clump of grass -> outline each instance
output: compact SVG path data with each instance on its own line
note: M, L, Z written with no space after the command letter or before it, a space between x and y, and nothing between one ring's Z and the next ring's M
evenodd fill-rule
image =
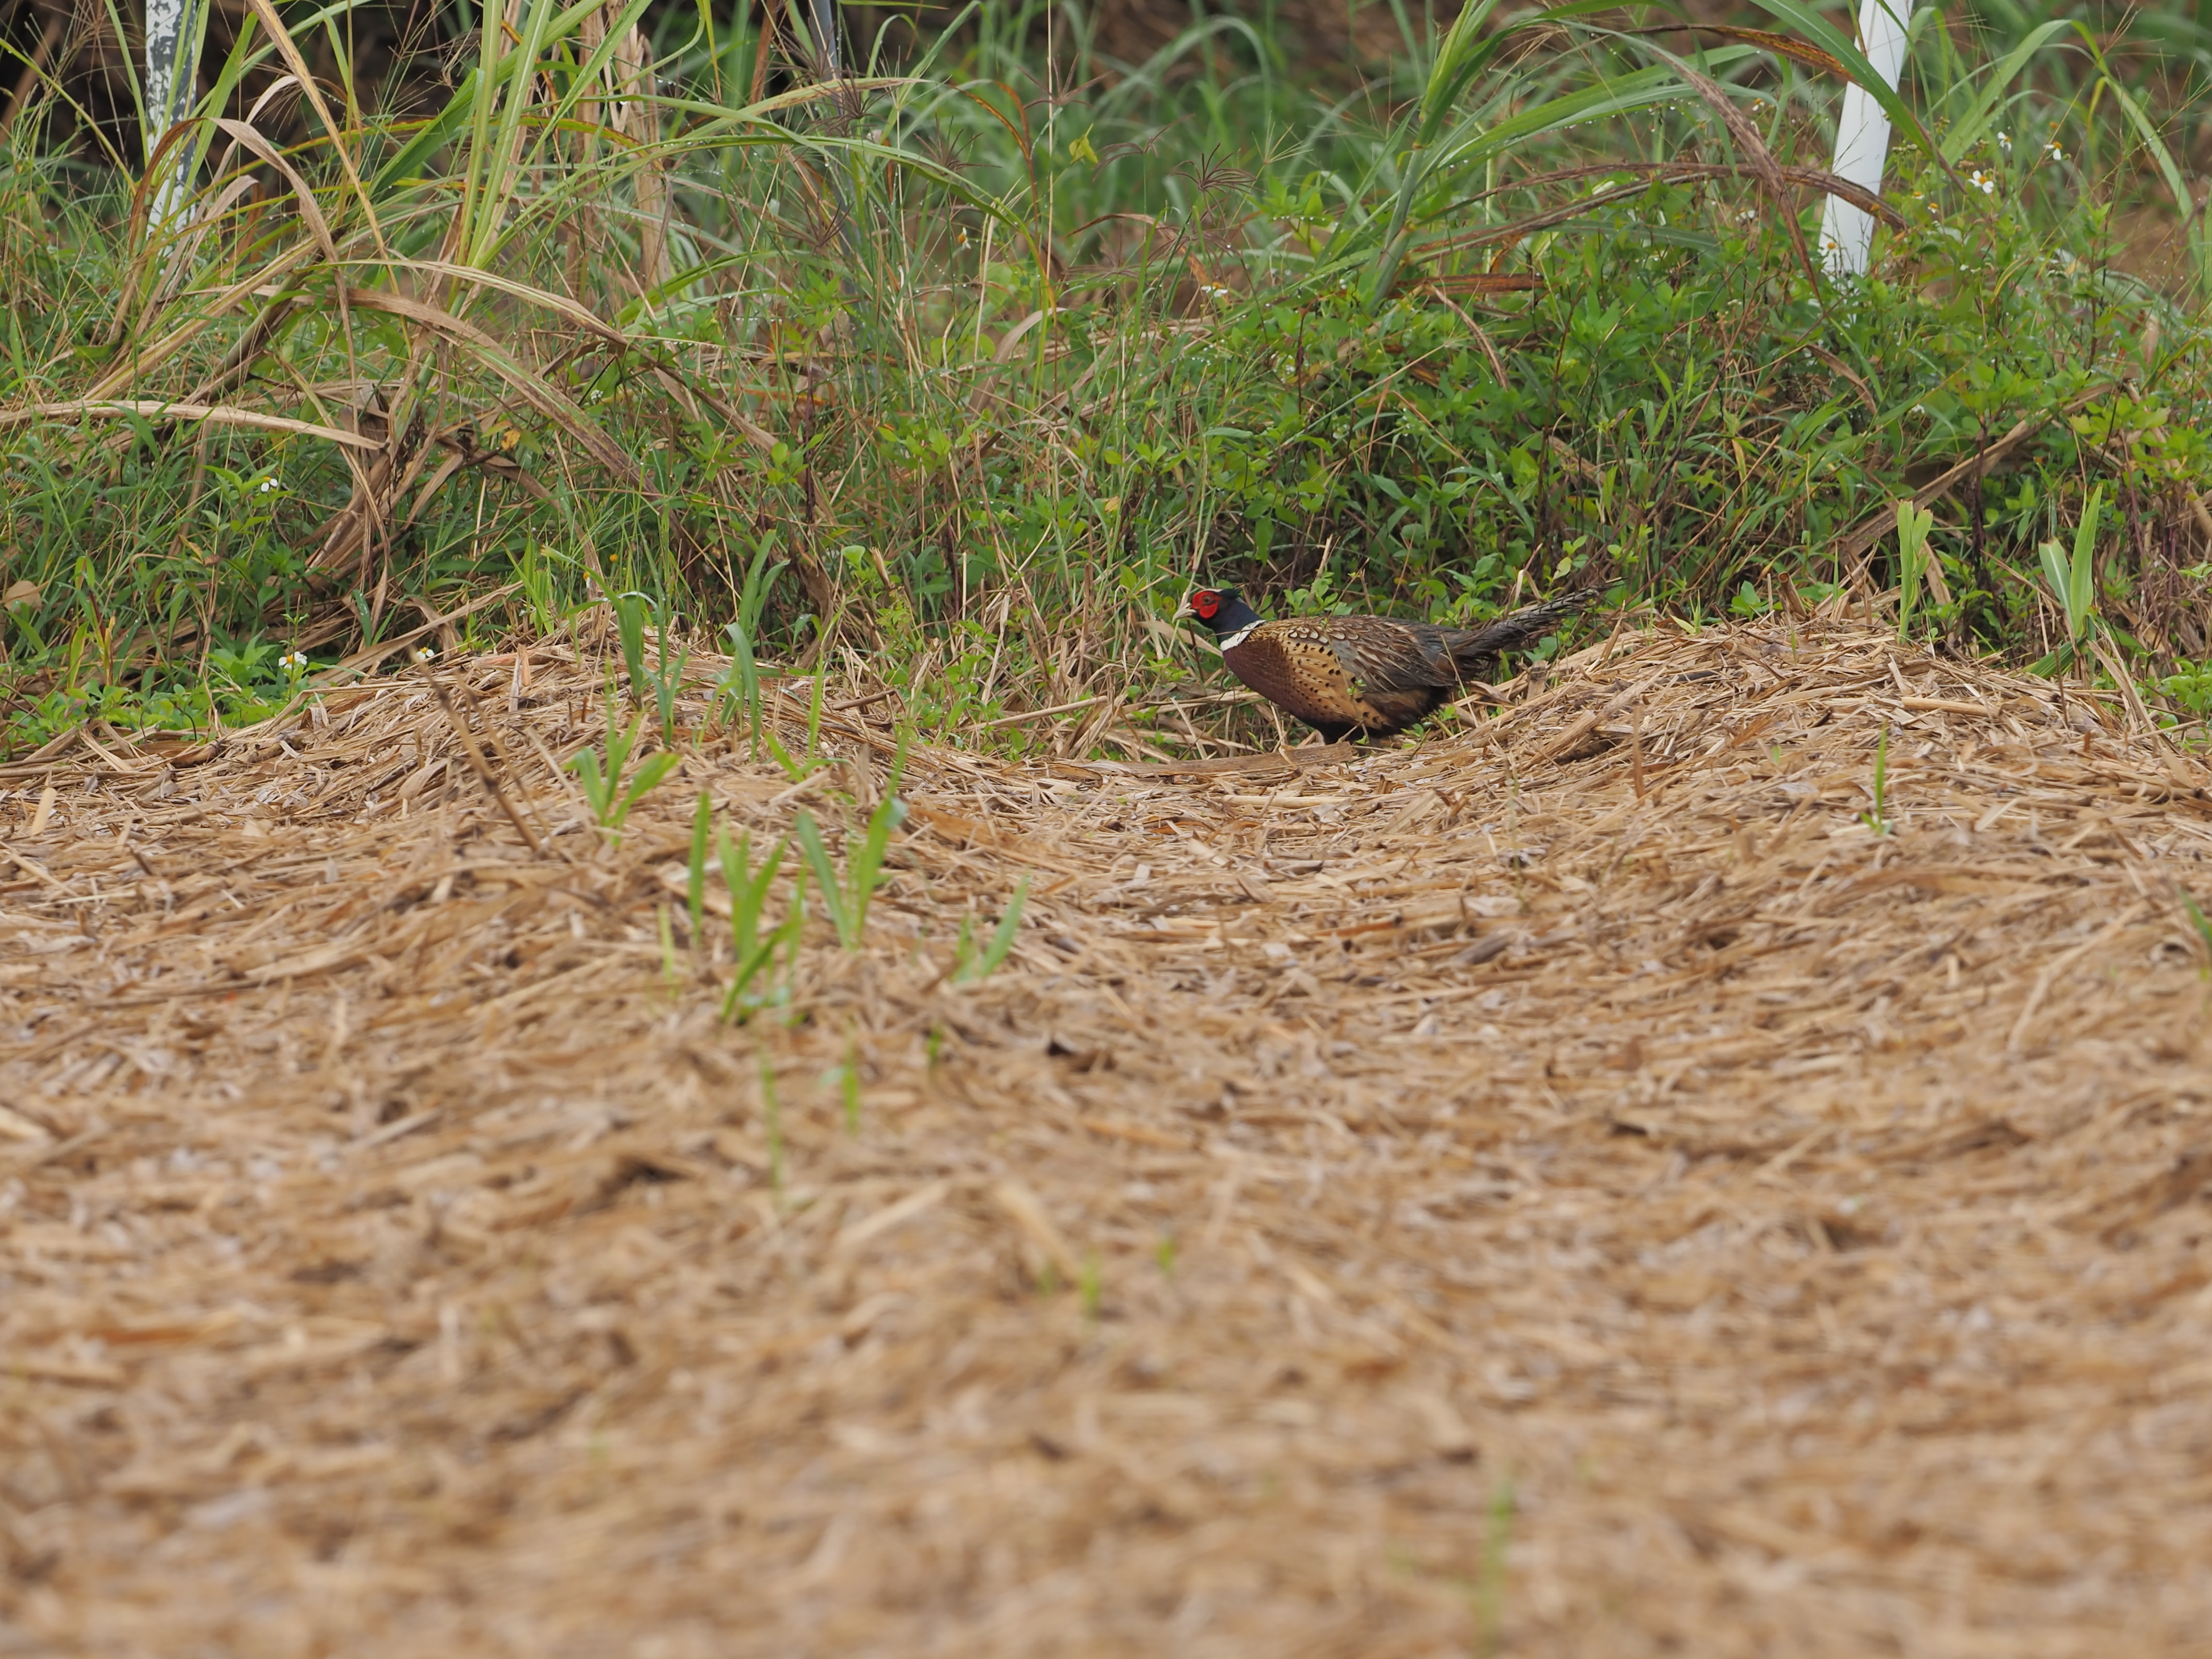
M1899 639L1908 638L1923 588L1932 574L1940 584L1941 575L1929 562L1927 539L1935 522L1934 514L1908 498L1899 502L1896 508L1900 577L1899 611ZM1935 594L1939 599L1945 597L1939 587Z
M730 665L716 684L716 702L726 720L733 715L750 729L752 757L757 761L763 733L762 684L753 643L759 633L762 613L778 577L789 566L786 561L768 564L775 543L765 540L754 556L738 598L737 615L722 630L730 647ZM817 690L810 725L809 758L818 732L820 713L819 676L815 677Z
M628 767L644 719L641 714L633 716L626 728L620 724L614 699L610 696L607 709L607 727L600 750L586 747L569 761L597 825L613 844L619 845L623 826L637 802L680 763L680 756L665 749L646 757L633 771Z
M870 816L864 833L858 837L847 836L845 870L841 878L811 812L801 811L794 819L793 836L813 872L823 902L842 947L849 951L860 949L872 896L883 878L883 867L891 835L906 818L907 808L896 793L904 766L909 732L902 737L884 781L882 798ZM1018 920L1018 908L1009 912Z
M649 692L664 744L672 747L677 739L674 720L676 702L690 657L688 645L680 649L673 664L670 661L671 617L665 603L654 602L641 592L618 594L613 601L630 699L634 705L643 705ZM653 621L655 660L649 665L646 657L644 635L649 605Z
M762 995L750 988L762 972L770 969L778 948L787 951L787 969L793 965L806 915L803 877L794 889L784 921L772 931L761 927L765 907L785 854L786 842L781 840L763 856L757 870L751 864L750 834L742 831L733 845L725 829L716 828L716 855L731 902L731 939L735 968L720 1010L724 1023L741 1023L769 1002L787 999L788 983Z
M2075 665L2098 623L2094 562L2103 487L2092 489L2075 532L2071 557L2056 540L2045 540L2038 549L2040 570L2065 622L2066 635L2059 647L2036 664L2036 672L2047 674L2062 672Z

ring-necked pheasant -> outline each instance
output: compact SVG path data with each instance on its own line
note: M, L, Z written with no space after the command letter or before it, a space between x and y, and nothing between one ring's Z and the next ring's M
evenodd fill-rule
M1188 592L1176 620L1194 619L1213 630L1227 667L1245 684L1334 743L1356 733L1369 739L1393 735L1431 713L1504 652L1540 636L1581 607L1581 595L1562 596L1517 611L1476 629L1451 629L1365 615L1265 621L1231 588L1196 588Z

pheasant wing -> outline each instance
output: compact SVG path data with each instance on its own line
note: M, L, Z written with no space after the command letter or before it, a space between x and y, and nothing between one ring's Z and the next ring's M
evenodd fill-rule
M1323 622L1328 647L1362 693L1370 695L1432 690L1456 684L1458 678L1440 629L1425 624L1406 623L1374 617L1332 617Z

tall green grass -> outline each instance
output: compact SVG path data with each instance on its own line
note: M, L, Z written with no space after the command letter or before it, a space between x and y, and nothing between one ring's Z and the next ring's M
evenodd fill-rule
M1698 614L1797 607L1844 586L1878 605L1902 576L1895 538L1852 530L2025 422L1999 465L1929 502L1928 591L1911 624L1962 647L2042 656L2068 638L2034 550L2073 531L2093 487L2108 501L2094 559L2099 612L2164 673L2206 653L2205 240L2193 209L2160 281L2136 274L2143 217L2187 197L2202 33L2174 15L2124 37L2045 14L1923 12L1900 94L1887 230L1868 281L1838 289L1806 258L1850 41L1796 0L1745 6L1742 27L1689 31L1661 9L1503 14L1480 0L1438 32L1405 21L1401 61L1350 92L1302 73L1291 43L1241 17L1210 16L1144 64L1103 58L1080 11L994 0L842 82L817 82L803 38L773 45L711 13L526 0L511 35L494 14L451 11L444 71L395 98L354 79L343 5L255 11L197 112L194 216L157 220L150 181L86 149L51 82L0 146L0 423L6 731L17 749L92 719L125 729L252 718L332 664L511 585L457 625L471 643L553 629L590 604L659 618L659 663L631 670L669 725L669 636L743 624L737 701L757 708L761 667L809 652L900 685L921 732L959 734L1013 709L1170 688L1208 670L1161 624L1193 574L1237 580L1283 609L1370 608L1465 620L1564 582ZM1050 728L1014 722L994 741L1044 742Z

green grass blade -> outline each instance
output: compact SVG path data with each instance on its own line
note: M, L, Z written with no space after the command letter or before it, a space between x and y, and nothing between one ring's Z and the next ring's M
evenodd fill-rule
M619 827L638 800L665 778L680 763L680 757L665 750L647 758L635 773L617 811L613 827Z
M2067 622L2070 638L2074 637L2071 573L2064 551L2056 541L2045 541L2039 544L2038 551L2040 572Z
M774 1063L764 1050L758 1060L763 1127L769 1155L769 1180L771 1190L780 1194L783 1188L784 1152L780 1109Z
M817 825L811 813L802 811L794 821L793 834L813 874L840 942L848 950L857 948L860 938Z
M1944 160L1954 165L1978 144L1993 124L2005 92L2054 35L2080 26L2071 20L2061 19L2042 23L2002 59L1987 69L1985 86L1969 109L1947 131L1941 147Z
M723 831L719 844L725 879L732 901L731 928L734 954L741 961L751 957L759 937L758 923L774 880L781 866L787 843L780 839L755 872L750 867L750 836L743 832L733 847Z
M801 781L814 770L811 763L793 756L782 744L772 728L763 730L762 736L775 759L793 782Z
M861 1120L861 1103L857 1038L848 1039L841 1079L844 1122L848 1135L858 1135Z
M780 930L758 944L754 950L739 959L735 975L725 995L720 1016L724 1024L731 1024L739 1013L745 992L762 969L771 959L781 939Z
M712 799L708 792L702 789L696 800L688 870L687 893L691 941L696 949L703 936L706 867L712 821Z
M2079 642L2087 627L2094 605L2094 560L2099 520L2102 506L2103 484L2093 487L2076 529L2067 590L2066 605L2071 639Z
M861 846L855 854L848 848L850 892L848 899L854 921L854 936L848 948L857 948L872 895L881 880L881 870L890 836L907 817L907 807L896 796L887 793L871 817ZM896 782L896 766L891 779Z
M643 643L643 629L647 601L645 595L633 592L616 596L614 601L622 654L625 668L631 702L634 705L641 702L647 677Z
M1011 900L981 956L961 977L975 982L983 981L1003 964L1012 946L1022 918L1030 880L1025 874L1018 884Z
M578 753L568 764L575 770L581 788L596 821L605 823L609 805L611 781L602 775L599 756L587 749Z

